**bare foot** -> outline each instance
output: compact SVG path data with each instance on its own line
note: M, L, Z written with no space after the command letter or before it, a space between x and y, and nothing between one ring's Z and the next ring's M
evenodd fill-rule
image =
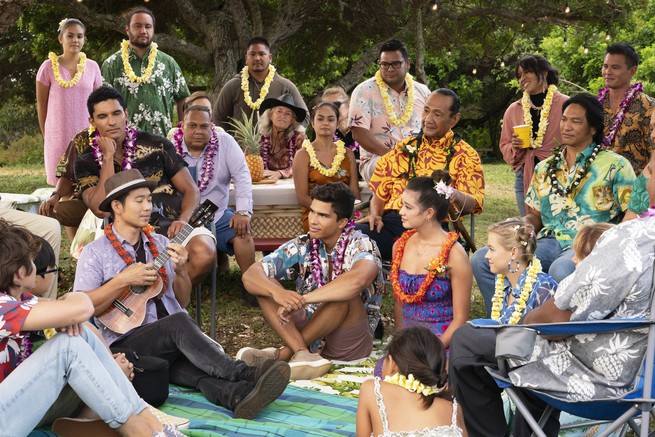
M126 357L124 353L114 353L113 356L116 362L130 382L134 377L133 365Z

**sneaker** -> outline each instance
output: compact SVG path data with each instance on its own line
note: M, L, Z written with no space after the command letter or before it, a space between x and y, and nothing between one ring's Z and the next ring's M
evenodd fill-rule
M266 348L261 350L249 347L246 347L239 350L236 355L236 359L244 361L248 366L257 367L261 366L262 363L267 360L270 359L276 360L279 355L279 349L272 347Z
M152 406L148 405L149 410L158 420L158 421L164 425L172 425L179 429L188 429L190 424L190 420L185 418L178 417L167 414Z
M289 382L290 368L288 363L280 361L274 361L257 381L252 391L237 403L233 413L235 418L251 420L265 407L274 401L280 396L287 386Z
M162 430L158 432L154 432L152 433L152 437L185 437L175 426L170 424L166 424Z
M82 418L73 418L63 417L55 420L52 425L52 432L59 436L66 437L92 436L97 437L118 437L121 435L118 432L110 427L105 422L98 418L94 419Z
M320 377L326 374L329 370L331 365L330 361L322 357L318 354L309 352L308 350L303 349L295 353L289 361L289 363L291 370L291 380L307 380Z

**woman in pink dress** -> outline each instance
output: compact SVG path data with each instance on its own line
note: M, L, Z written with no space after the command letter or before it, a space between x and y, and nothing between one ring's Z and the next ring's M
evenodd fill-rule
M102 77L97 63L91 60L81 51L85 41L85 27L81 21L71 18L60 21L58 38L64 53L58 56L51 52L47 60L41 65L36 78L37 109L39 122L44 141L44 159L48 185L56 185L56 168L69 143L76 133L88 126L88 113L86 107L86 101L90 93L102 84Z

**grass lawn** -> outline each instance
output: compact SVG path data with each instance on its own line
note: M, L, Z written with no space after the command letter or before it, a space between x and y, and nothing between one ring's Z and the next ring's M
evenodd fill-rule
M251 308L242 303L240 274L233 259L231 260L232 272L217 278L217 333L216 340L220 342L228 353L233 355L243 346L265 347L277 344L276 337L264 321L258 308ZM492 223L518 215L513 192L514 175L509 166L500 162L484 164L486 187L485 211L475 219L475 240L478 247L486 245L487 234L486 229ZM46 186L43 167L0 167L0 192L30 193L37 188ZM69 244L63 231L63 238L60 265L63 269L60 275L60 294L72 290L75 268L75 264L68 252ZM383 319L387 333L391 332L393 325L393 305L392 294L390 290L384 298L383 311ZM203 329L209 333L209 279L203 285ZM484 307L481 296L474 284L471 318L484 317ZM194 300L189 309L190 314L195 315Z

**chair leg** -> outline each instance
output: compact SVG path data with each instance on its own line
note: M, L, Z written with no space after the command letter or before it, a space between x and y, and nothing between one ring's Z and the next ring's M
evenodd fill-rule
M197 323L201 328L202 326L202 319L201 308L202 302L201 287L201 283L196 284L194 287L196 307L196 319Z
M516 390L510 388L506 388L505 391L514 403L516 407L522 415L524 419L528 424L533 431L533 436L540 437L547 437L541 428L538 423L529 411L516 391Z
M211 277L210 316L211 317L210 324L210 328L211 338L215 340L216 334L216 297L217 275L217 262L215 261L212 266Z

